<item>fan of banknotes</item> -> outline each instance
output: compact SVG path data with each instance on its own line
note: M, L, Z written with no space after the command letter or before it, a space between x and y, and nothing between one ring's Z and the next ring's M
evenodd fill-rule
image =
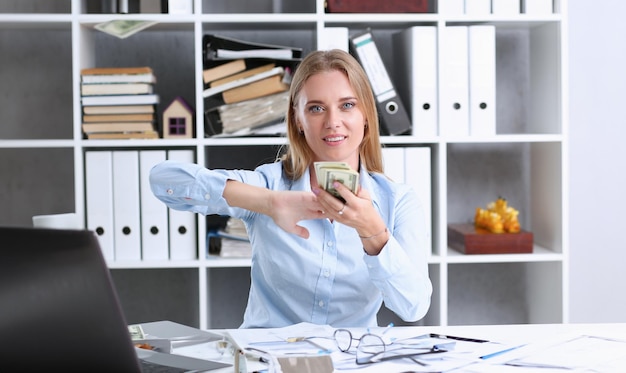
M351 168L346 162L315 162L314 164L318 183L321 187L341 200L345 202L338 192L333 186L333 182L336 181L340 182L356 194L359 183L359 173Z
M143 339L145 338L145 334L141 325L137 324L132 324L134 325L128 325L128 329L132 340L138 340Z

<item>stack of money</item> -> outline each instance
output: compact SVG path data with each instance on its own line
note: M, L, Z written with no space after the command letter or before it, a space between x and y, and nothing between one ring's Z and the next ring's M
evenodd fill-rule
M151 26L156 24L157 22L153 21L131 20L114 20L97 24L93 27L98 30L119 38L120 39L124 39L129 37L134 34Z
M346 162L316 162L314 163L318 185L339 199L345 202L338 192L333 186L333 182L337 181L341 183L351 190L356 195L359 183L359 173L351 168Z
M128 325L128 329L132 340L140 340L145 338L145 334L142 327L138 324L133 324L135 325Z

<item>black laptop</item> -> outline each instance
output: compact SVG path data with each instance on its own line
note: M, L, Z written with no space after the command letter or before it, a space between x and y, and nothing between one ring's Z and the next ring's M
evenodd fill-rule
M0 366L19 371L31 372L42 371L83 372L87 371L110 372L142 372L142 365L131 339L123 313L96 236L92 231L9 227L0 227ZM222 363L202 360L207 366L195 371L205 371L230 366ZM172 356L172 365L200 360L175 355L161 354ZM159 363L168 358L160 356Z

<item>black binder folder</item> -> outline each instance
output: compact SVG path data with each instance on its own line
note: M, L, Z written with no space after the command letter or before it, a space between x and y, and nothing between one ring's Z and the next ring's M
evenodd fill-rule
M405 107L402 102L388 73L372 35L373 34L369 31L356 35L350 36L350 46L351 52L362 65L368 77L373 90L377 105L378 112L380 120L380 131L381 135L400 135L410 133L411 129L411 123Z
M204 68L215 66L236 58L243 58L249 61L257 60L259 64L264 63L268 60L276 61L278 65L294 67L302 58L302 48L264 43L251 42L214 34L207 34L203 36L203 52ZM222 56L219 52L229 52L235 52L248 53L248 55L244 55L237 57ZM281 51L287 54L279 53Z

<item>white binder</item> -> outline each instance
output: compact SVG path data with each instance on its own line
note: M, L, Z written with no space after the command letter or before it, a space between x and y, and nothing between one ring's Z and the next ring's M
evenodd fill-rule
M496 58L495 51L496 47L495 38L495 26L491 25L473 25L468 28L469 52L469 113L470 135L475 136L491 136L496 135Z
M492 0L492 14L499 15L512 15L520 13L520 0Z
M432 253L432 193L431 170L431 151L429 147L393 147L393 148L382 148L385 174L396 182L411 185L416 192L424 210L425 227L426 231L426 245Z
M318 38L318 50L324 50L339 49L344 51L349 52L349 31L348 27L322 27L320 31Z
M522 12L526 14L541 15L553 14L553 7L552 0L522 0Z
M395 182L400 183L405 183L405 165L405 153L404 148L400 147L383 147L382 150L384 170L385 175Z
M197 259L197 237L196 214L191 212L169 209L169 224L170 260L192 260ZM190 163L194 162L194 154L192 150L168 150L167 159Z
M137 261L141 260L141 244L140 211L139 170L138 151L113 151L113 186L115 241L115 257L116 261Z
M442 28L442 43L440 44L442 49L442 58L440 78L440 121L439 134L442 136L451 136L456 137L469 135L469 96L468 45L468 30L467 26L453 26Z
M407 98L407 109L410 114L412 125L411 135L424 137L437 136L438 128L438 113L439 107L438 103L437 64L437 28L433 26L413 26L393 35L394 50L397 54L395 70L398 84L397 88L401 96Z
M439 0L437 3L437 11L439 14L452 15L460 15L464 14L465 10L465 0Z
M470 15L486 15L491 14L491 0L465 0L465 14Z
M430 147L407 147L405 150L405 182L413 187L417 194L424 208L425 225L427 233L426 244L432 254L433 241L432 234L433 230L432 225L432 192L431 169L431 151Z
M113 180L112 167L112 151L87 151L85 154L85 184L87 229L93 231L97 234L98 238L104 257L107 262L111 262L115 260L114 246L114 225L113 202L113 195L112 184Z
M155 197L151 190L149 180L150 169L157 164L166 160L166 150L140 150L139 155L140 187L141 197L141 238L142 260L147 261L164 261L169 260L169 240L168 217L167 206Z

